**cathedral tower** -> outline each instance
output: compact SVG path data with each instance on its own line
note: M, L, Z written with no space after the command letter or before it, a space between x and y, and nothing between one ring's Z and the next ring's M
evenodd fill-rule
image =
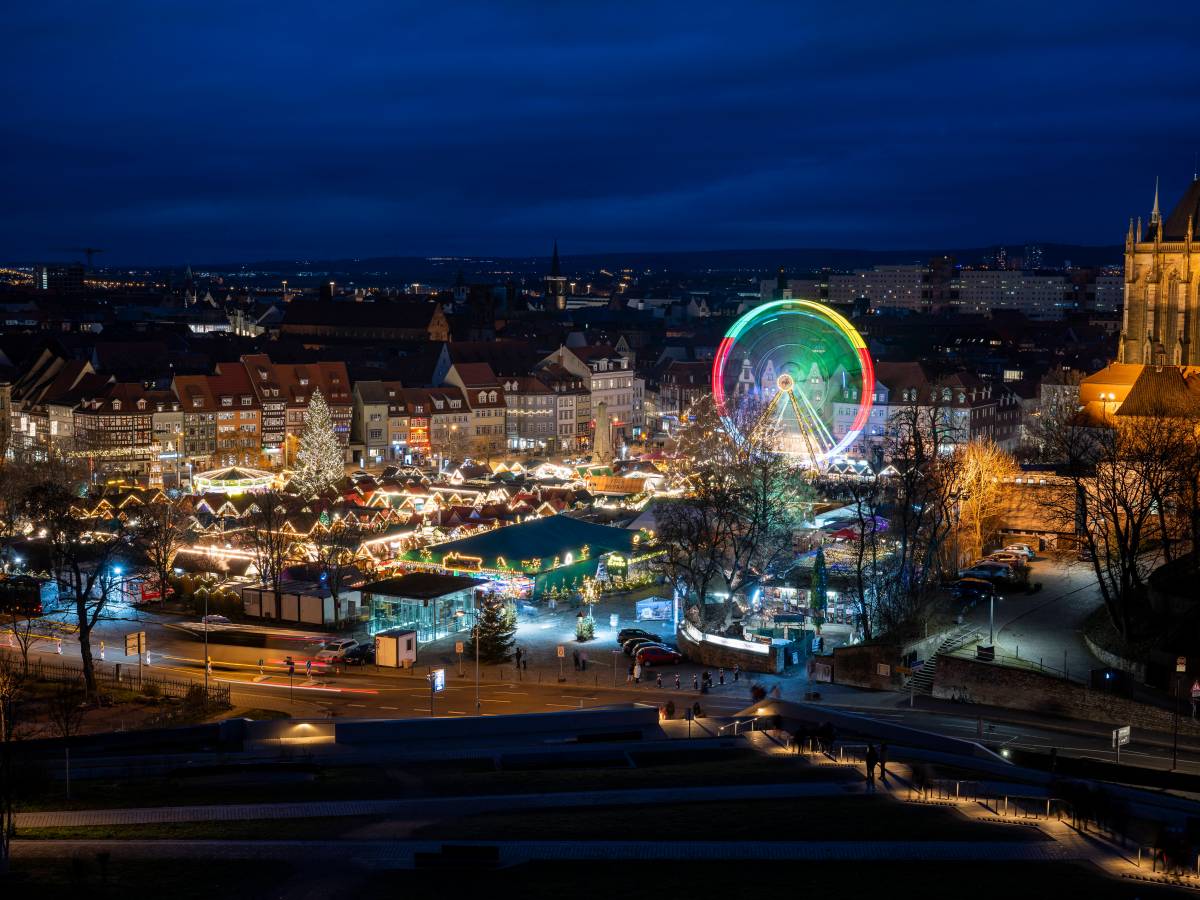
M1124 314L1119 352L1121 363L1149 365L1200 366L1200 244L1194 240L1194 230L1200 217L1200 179L1194 177L1186 192L1169 216L1164 219L1160 213L1157 182L1153 207L1145 234L1139 217L1136 227L1131 219L1125 242L1125 273Z

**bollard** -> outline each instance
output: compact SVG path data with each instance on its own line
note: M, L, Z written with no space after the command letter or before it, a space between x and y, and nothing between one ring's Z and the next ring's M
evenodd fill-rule
M1142 863L1142 849L1140 845L1138 848L1137 866L1140 870Z
M1051 807L1051 802L1050 798L1047 798L1046 809L1046 819L1049 820Z
M1006 816L1008 815L1008 798L1009 797L1005 796L1004 801L1004 811L1003 815Z

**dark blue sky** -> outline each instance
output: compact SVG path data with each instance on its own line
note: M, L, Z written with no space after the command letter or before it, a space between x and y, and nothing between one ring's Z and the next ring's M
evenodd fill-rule
M0 259L53 259L51 248L93 244L107 249L103 263L244 260L268 257L544 253L556 235L564 252L802 246L889 247L963 246L1032 240L1115 244L1129 216L1147 213L1157 173L1168 205L1186 187L1200 143L1200 15L1195 4L1012 3L586 2L148 2L87 3L38 0L7 9L0 72L7 90L0 125L6 161Z

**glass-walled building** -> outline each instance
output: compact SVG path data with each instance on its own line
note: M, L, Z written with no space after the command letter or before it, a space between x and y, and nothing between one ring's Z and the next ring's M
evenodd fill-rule
M371 634L394 629L411 630L417 633L418 644L427 643L457 632L467 631L474 622L475 590L488 583L482 579L425 572L416 572L365 585L361 590L363 602L369 610Z

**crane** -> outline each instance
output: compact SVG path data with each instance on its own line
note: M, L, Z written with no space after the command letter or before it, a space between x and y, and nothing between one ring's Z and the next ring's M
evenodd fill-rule
M56 248L57 252L64 252L81 253L85 254L87 263L87 269L92 269L93 256L98 253L105 252L104 249L88 246L83 247L63 248Z

